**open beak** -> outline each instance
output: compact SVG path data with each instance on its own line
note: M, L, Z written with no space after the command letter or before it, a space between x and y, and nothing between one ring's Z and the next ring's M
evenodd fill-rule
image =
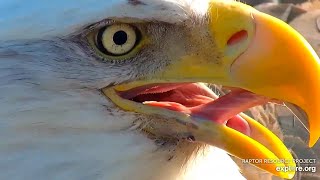
M144 79L103 89L104 93L117 105L126 110L149 114L157 114L176 118L182 123L187 125L197 141L204 142L221 148L242 159L256 159L261 161L252 164L258 167L283 178L292 178L295 174L294 170L295 164L290 153L282 142L271 132L251 118L242 113L238 115L247 122L251 130L250 135L246 135L227 126L205 118L198 118L192 114L199 115L198 109L184 113L165 110L154 103L138 104L120 96L121 92L125 92L135 88L157 83L182 83L199 82L219 84L225 86L238 88L258 95L292 104L305 112L303 121L307 122L310 130L310 146L314 146L320 135L320 62L318 56L304 38L289 26L281 21L268 15L259 12L251 7L235 1L225 2L216 0L211 2L208 11L209 24L206 30L210 36L207 42L212 42L211 47L205 44L195 52L191 52L187 55L173 60L167 67ZM278 171L282 167L290 167L292 171ZM214 51L219 52L220 56L210 54ZM171 106L168 110L174 110Z

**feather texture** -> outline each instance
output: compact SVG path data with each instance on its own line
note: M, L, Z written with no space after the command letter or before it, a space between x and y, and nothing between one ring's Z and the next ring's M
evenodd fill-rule
M121 18L123 17L136 18L140 20L153 20L174 23L180 22L188 18L190 12L191 4L200 4L195 1L187 0L136 0L141 3L137 4L133 3L129 0L93 0L65 1L61 0L53 1L29 0L30 1L13 0L11 1L0 1L0 22L1 26L0 33L0 39L3 40L22 39L45 38L56 36L65 36L85 26L106 18ZM206 8L205 5L202 9L196 6L198 11L205 12ZM199 3L203 5L207 3Z
M143 0L139 1L115 0L44 1L36 0L23 1L19 0L0 1L0 62L0 179L18 180L23 179L75 179L97 179L118 180L135 179L139 180L160 179L172 180L177 179L193 179L201 177L201 179L226 178L238 179L242 178L235 165L225 153L212 148L186 142L181 142L172 144L158 143L148 138L141 133L139 127L141 120L147 121L150 117L122 111L116 107L102 95L99 89L112 83L122 82L136 76L138 72L131 68L131 64L124 64L104 63L89 55L80 43L76 42L70 34L78 33L86 26L106 18L130 17L144 21L149 20L176 23L181 22L191 14L203 14L208 6L190 6L198 1L158 0ZM220 160L221 164L214 160Z

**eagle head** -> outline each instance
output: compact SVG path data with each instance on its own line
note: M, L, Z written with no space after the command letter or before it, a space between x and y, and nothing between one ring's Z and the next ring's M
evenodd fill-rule
M262 161L249 161L254 165L281 178L293 178L294 171L282 171L278 168L295 167L292 156L280 139L266 128L242 112L252 107L269 103L284 103L294 109L300 119L310 131L310 146L314 145L320 136L320 82L320 62L318 56L302 36L286 24L251 7L233 0L114 0L44 1L34 0L24 1L13 0L0 2L0 130L0 179L108 179L112 180L135 179L213 179L218 172L220 164L213 160L223 155L214 156L213 146L220 148L232 155L245 160L253 159ZM229 165L224 170L226 176L238 172ZM263 160L274 160L268 163Z

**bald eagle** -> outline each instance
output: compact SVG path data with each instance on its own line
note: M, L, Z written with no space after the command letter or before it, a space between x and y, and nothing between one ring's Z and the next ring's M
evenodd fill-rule
M280 139L263 126L242 112L252 107L269 103L284 103L292 109L310 132L310 146L314 145L320 136L320 82L320 61L315 52L302 36L288 25L249 6L233 0L115 0L44 1L36 0L24 1L13 0L0 2L0 153L0 179L103 179L112 180L187 179L242 178L235 165L223 151L277 176L289 179L293 177L295 164L291 154ZM224 95L212 90L215 85L221 85L229 92ZM214 146L223 150L214 150Z

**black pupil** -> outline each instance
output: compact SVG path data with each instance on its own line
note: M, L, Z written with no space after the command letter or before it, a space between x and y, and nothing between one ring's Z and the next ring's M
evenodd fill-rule
M123 45L127 42L128 38L127 33L123 31L119 31L115 33L113 37L113 40L116 45Z

